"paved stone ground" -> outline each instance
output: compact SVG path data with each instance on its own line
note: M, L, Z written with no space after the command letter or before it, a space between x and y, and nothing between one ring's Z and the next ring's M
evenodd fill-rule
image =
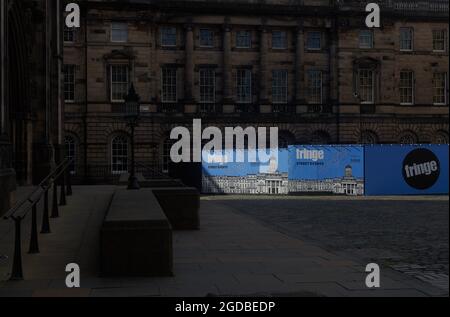
M174 232L174 278L134 278L106 279L98 277L98 235L101 222L114 187L108 186L74 187L74 196L69 198L69 205L61 210L62 217L52 222L52 235L40 236L41 255L24 255L24 267L26 280L21 282L0 281L0 296L194 296L221 295L225 296L248 295L273 296L445 296L446 292L429 284L383 267L382 289L370 290L365 287L365 265L348 257L340 255L269 227L253 217L239 213L222 201L203 200L201 206L202 229L198 231L188 231ZM0 253L10 257L0 265L1 279L5 279L10 266L12 239L5 222L0 222ZM65 265L72 262L81 264L81 289L71 290L65 289ZM280 205L275 205L277 212L281 210ZM25 248L29 241L24 241Z
M233 196L235 197L212 197L206 198L222 203L236 211L252 216L270 227L294 237L317 243L326 249L344 253L367 263L372 262L395 269L430 283L447 291L449 290L449 206L448 197L374 197L370 198L324 197L282 197L278 198L268 197L255 198Z

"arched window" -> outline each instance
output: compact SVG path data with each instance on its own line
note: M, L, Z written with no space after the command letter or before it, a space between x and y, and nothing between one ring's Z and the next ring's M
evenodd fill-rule
M169 171L169 167L171 160L170 154L171 148L174 143L172 142L174 141L169 138L165 139L162 145L162 158L161 156L162 172L164 173L168 173Z
M435 135L434 139L434 143L437 144L449 144L449 136L447 132L443 131L438 131Z
M112 139L111 144L111 154L112 174L120 174L128 172L128 154L129 150L128 137L121 135L116 137Z
M377 136L374 132L370 131L366 131L368 130L364 131L363 131L361 135L361 140L362 144L377 144L378 142L378 138Z
M331 138L328 132L324 131L317 131L312 134L310 143L314 145L325 145L330 143Z
M409 144L417 144L418 142L417 136L412 132L408 131L403 133L402 133L399 139L399 143L402 144L406 145Z
M73 136L67 135L64 140L65 147L66 151L66 155L69 160L73 160L69 168L71 173L74 174L76 173L76 164L77 148L77 144L75 139Z

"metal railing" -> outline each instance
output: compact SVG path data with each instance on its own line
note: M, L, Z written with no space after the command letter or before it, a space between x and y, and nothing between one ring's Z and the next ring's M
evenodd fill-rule
M15 230L14 253L12 271L10 280L23 280L22 247L22 239L21 234L22 226L22 222L31 212L31 231L28 254L36 254L40 253L39 248L37 211L38 203L44 198L41 229L40 234L51 234L50 222L50 218L59 218L59 206L63 206L67 205L67 201L66 196L71 196L73 193L72 189L70 167L73 160L66 159L61 163L38 185L34 191L8 211L3 218L6 220L13 219L15 226ZM49 191L53 189L51 215L49 211ZM58 204L58 182L60 187L59 198Z

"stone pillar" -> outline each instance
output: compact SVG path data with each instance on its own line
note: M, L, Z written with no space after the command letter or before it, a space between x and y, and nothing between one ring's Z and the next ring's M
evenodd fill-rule
M260 31L260 63L259 68L260 66L259 79L260 79L259 86L259 102L260 106L269 105L268 94L268 82L269 78L268 73L268 34L267 30L264 26Z
M223 81L223 101L224 105L230 105L234 104L231 86L232 82L231 57L231 29L230 25L226 24L223 27L223 77L222 75Z
M306 92L305 85L304 62L304 31L303 24L304 23L300 22L296 32L296 45L295 68L295 102L299 105L305 104Z
M184 86L185 94L184 98L186 103L190 104L194 103L193 92L194 79L193 75L194 71L194 43L193 26L189 24L185 26L186 31L185 34L186 35L185 42L185 82Z

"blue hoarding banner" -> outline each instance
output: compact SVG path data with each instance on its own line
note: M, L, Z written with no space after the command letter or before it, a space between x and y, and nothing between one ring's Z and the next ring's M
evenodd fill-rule
M290 193L321 193L351 195L364 195L364 149L360 146L304 146L296 145L289 147L289 189Z
M202 179L202 193L230 194L288 194L288 153L287 149L279 149L281 150L271 152L268 156L269 160L263 164L258 158L256 154L256 161L252 162L249 159L249 150L243 150L225 151L222 153L203 153L203 159L202 168L203 172ZM237 162L238 154L242 154L246 162Z
M419 195L442 194L448 194L449 190L449 145L413 145L409 146L391 145L376 145L365 147L365 163L366 195Z

